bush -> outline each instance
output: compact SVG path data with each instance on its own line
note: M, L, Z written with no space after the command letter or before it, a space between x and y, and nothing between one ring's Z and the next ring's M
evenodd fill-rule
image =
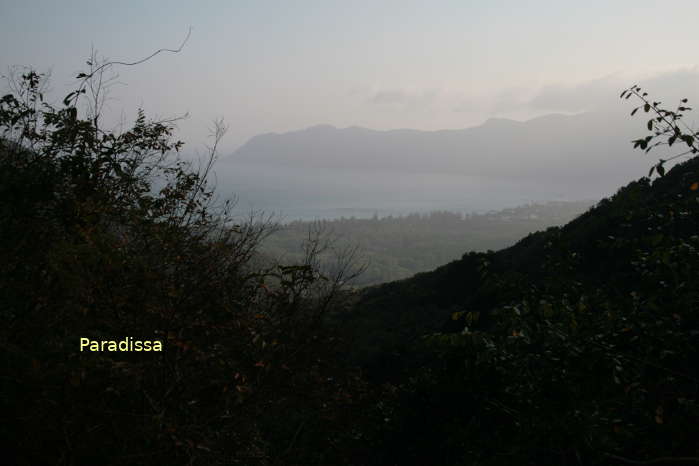
M12 92L0 98L0 315L5 323L0 332L3 367L0 398L5 419L0 433L11 446L16 464L166 463L171 464L268 464L276 458L307 454L318 439L299 440L298 418L283 418L290 406L302 413L304 408L340 412L347 403L330 397L350 386L361 386L361 381L350 373L331 385L316 383L330 370L318 356L319 347L330 348L319 319L339 298L342 277L326 278L313 268L312 253L305 264L259 266L255 259L257 244L275 228L270 218L252 215L243 219L235 215L230 202L218 203L207 179L224 126L216 124L215 141L206 163L198 171L178 155L183 143L172 139L174 121L152 121L141 110L131 128L120 133L105 131L100 126L101 75L112 64L90 60L91 72L79 74L79 86L57 108L43 100L44 75L28 69L10 82ZM162 341L163 352L88 352L80 350L80 339L119 340L126 338ZM327 427L303 417L306 432ZM318 396L300 401L298 394L309 392ZM333 429L335 442L344 435Z

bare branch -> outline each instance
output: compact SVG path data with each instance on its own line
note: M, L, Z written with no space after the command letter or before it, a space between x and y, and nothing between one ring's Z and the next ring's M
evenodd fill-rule
M101 72L108 67L116 65L129 66L133 66L144 63L159 54L163 52L180 53L190 38L192 27L190 26L184 39L178 48L174 49L164 48L159 49L148 56L142 59L133 62L113 61L109 61L98 66L88 73L82 73L78 74L78 78L82 80L76 92L75 92L68 96L74 98L73 103L75 103L79 97L84 91L89 82L96 74ZM90 60L88 60L88 65L92 67L95 64ZM70 101L67 97L66 102Z

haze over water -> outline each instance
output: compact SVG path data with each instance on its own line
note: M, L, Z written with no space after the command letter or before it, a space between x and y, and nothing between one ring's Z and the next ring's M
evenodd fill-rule
M466 213L500 209L538 201L600 199L600 187L590 183L586 188L571 192L566 185L553 183L545 185L541 183L462 175L436 174L395 173L355 170L338 171L320 168L281 168L260 164L219 164L216 171L219 180L218 187L220 193L231 192L238 193L238 207L243 210L251 209L280 214L285 220L347 217L368 218L377 213L378 217L439 210L446 210Z

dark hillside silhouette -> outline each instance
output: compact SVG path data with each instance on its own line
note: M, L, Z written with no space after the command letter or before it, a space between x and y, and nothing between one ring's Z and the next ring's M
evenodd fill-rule
M419 464L436 455L440 464L490 460L485 464L504 464L489 456L493 449L506 457L514 455L524 462L565 464L579 457L583 464L624 464L623 458L674 456L697 456L697 431L693 427L699 420L697 405L699 373L694 362L699 355L699 290L694 277L699 266L699 159L689 160L652 182L645 178L632 183L567 225L527 236L514 246L497 252L471 254L431 272L368 290L342 326L355 330L355 358L370 369L371 378L396 383L413 381L399 405L414 407L395 420L396 446L410 437L409 449L399 454L401 464ZM695 459L669 460L661 464L698 463Z
M699 221L699 158L693 158L665 172L667 158L653 165L660 177L635 180L566 225L527 235L513 246L494 252L463 252L461 259L403 280L357 291L343 287L355 274L353 249L340 251L334 268L325 268L320 256L328 247L317 234L306 237L303 255L288 263L263 261L258 252L263 239L276 227L266 217L239 217L230 203L218 203L207 179L226 125L215 124L214 143L200 170L180 157L172 120L149 120L142 110L123 132L103 129L99 112L101 74L115 64L91 58L74 91L58 104L44 102L45 76L27 68L15 76L11 91L0 99L0 259L0 405L4 463L22 465L167 464L198 465L536 465L699 464ZM565 154L577 177L587 176L580 157L603 161L602 170L619 161L574 144L579 136L575 123L585 115L524 122L493 121L472 132L448 134L480 149L501 143L496 137L507 131L517 145L531 142L519 128L528 127L542 144L552 130L571 144L546 143L541 158ZM666 111L635 86L626 92L640 99L650 135L633 142L643 151L659 141L695 154L697 135L682 124L685 109ZM406 150L405 141L427 152L433 137L400 132L380 134L383 143ZM112 351L108 342L159 341L163 351ZM449 162L484 173L495 169L483 155L462 163L456 150ZM535 174L528 159L513 161L506 176ZM337 141L336 129L314 128L319 138ZM425 162L417 158L400 160L421 170ZM83 349L82 340L98 341L96 351ZM435 215L437 221L454 222L453 215ZM326 153L309 154L320 164ZM558 174L555 163L545 176Z

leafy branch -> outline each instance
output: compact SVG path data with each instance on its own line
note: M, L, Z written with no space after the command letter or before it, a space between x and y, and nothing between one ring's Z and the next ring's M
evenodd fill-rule
M676 142L683 142L689 149L665 159L660 158L657 164L652 166L648 176L652 175L655 170L662 177L665 173L665 163L686 155L699 153L699 146L697 142L699 138L699 131L695 131L688 126L683 119L684 113L693 109L687 106L688 98L683 98L674 112L661 107L662 102L648 100L648 92L643 92L640 86L634 85L620 93L620 98L627 99L633 96L642 101L642 105L635 107L631 113L631 117L641 109L646 113L656 114L648 120L646 126L653 134L631 141L635 148L639 148L647 153L657 146L666 145L670 147Z

